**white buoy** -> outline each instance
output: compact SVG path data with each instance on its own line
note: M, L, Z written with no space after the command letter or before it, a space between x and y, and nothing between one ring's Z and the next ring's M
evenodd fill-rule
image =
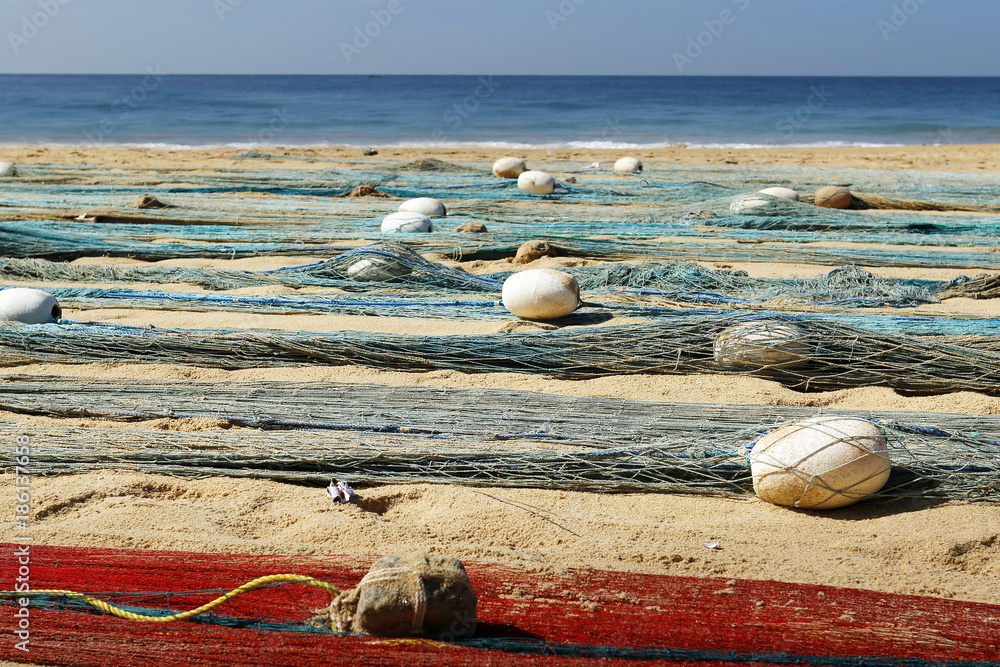
M526 194L541 195L547 195L553 193L555 186L555 180L550 174L540 171L530 170L522 173L518 178L517 184L519 189Z
M434 198L423 197L407 200L400 205L398 210L402 212L408 211L420 213L429 217L442 217L447 215L446 207L442 202Z
M422 233L431 232L433 228L432 220L427 216L421 213L410 211L404 211L390 214L384 217L381 224L381 229L382 233Z
M12 177L17 175L16 168L10 163L4 162L0 162L0 177Z
M348 267L347 272L348 277L358 282L379 282L388 281L398 277L409 275L412 271L411 267L392 258L373 254L369 254Z
M734 200L730 206L730 211L735 214L744 215L773 215L777 213L779 209L778 203L774 200L756 195L745 195Z
M749 456L755 493L762 499L775 504L804 509L830 509L846 506L867 498L883 487L890 475L891 462L885 454L887 450L886 440L878 428L870 422L862 419L833 416L820 416L804 420L778 429L766 435L754 444Z
M577 280L567 273L550 269L532 269L516 273L506 279L502 289L502 302L504 307L513 314L525 319L546 320L564 317L575 311L580 305L580 292Z
M756 320L737 324L722 331L714 342L714 357L717 364L727 367L758 368L797 368L807 363L810 355L810 346L803 340L804 332L794 324L772 320Z
M624 157L618 159L614 164L613 171L620 173L632 173L641 172L643 168L642 162L635 158L631 157Z
M771 187L759 191L760 193L791 201L800 201L800 196L798 192L792 189L783 187Z
M62 311L56 299L50 294L40 290L29 288L8 288L0 291L0 321L14 321L29 324L38 324L55 322L62 317Z
M524 159L513 157L505 157L497 160L493 163L492 172L494 177L516 179L524 172L528 170Z

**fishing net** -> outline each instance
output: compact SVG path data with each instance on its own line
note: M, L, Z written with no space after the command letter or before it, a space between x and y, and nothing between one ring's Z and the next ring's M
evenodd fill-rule
M506 273L468 279L451 271L432 273L398 264L392 269L386 254L358 252L347 270L359 266L389 279L381 281L360 281L349 273L347 279L310 274L293 274L297 278L342 285L343 292L311 292L307 294L260 295L170 292L130 289L63 288L47 289L64 306L82 310L115 307L119 308L274 313L302 312L381 316L509 321L511 316L496 297ZM741 272L711 271L692 264L625 266L597 270L569 270L590 292L584 294L588 308L635 311L637 315L651 317L674 305L778 306L787 309L803 306L843 309L886 306L905 307L939 302L926 287L878 278L858 267L846 267L819 279L789 280L751 279ZM461 293L468 290L486 293L494 297L488 300ZM374 288L369 292L358 292L366 286ZM461 298L446 299L450 293ZM427 293L408 290L425 289Z
M496 300L444 299L440 296L423 296L408 294L393 296L349 296L342 293L311 293L307 295L290 294L277 297L127 290L54 288L47 290L65 306L83 310L109 308L169 310L218 311L283 314L304 313L394 317L489 320L502 321L508 320L512 317Z
M905 253L886 247L838 247L808 246L807 242L826 240L826 234L797 243L788 233L782 232L780 237L769 231L769 239L751 238L738 246L722 235L740 241L740 234L706 235L695 233L681 235L702 238L697 241L643 240L622 235L616 240L566 235L567 229L549 233L530 231L482 234L408 234L407 244L422 252L439 252L461 260L492 260L512 257L527 238L546 239L562 256L611 261L658 259L668 258L718 262L791 262L836 266L848 263L873 266L1000 269L1000 260L991 252L978 247L995 244L995 239L975 240L968 249L920 250L917 242ZM33 222L3 223L0 227L0 253L13 258L37 258L68 261L86 257L124 257L146 261L191 258L242 258L256 256L329 256L352 248L348 245L329 245L330 240L357 241L379 236L376 219L364 221L367 230L335 235L317 233L311 237L322 242L272 242L270 233L266 241L225 243L184 240L149 241L108 238L102 241L89 234L62 230L55 224L46 231ZM937 246L948 241L942 238L926 239L921 244ZM593 235L614 233L613 227L601 226ZM877 242L868 234L861 233L857 242ZM910 239L890 239L885 243L904 244Z
M353 332L319 333L248 331L240 332L148 329L107 325L10 325L0 328L0 354L6 365L40 362L81 363L156 363L187 364L229 369L291 365L351 365L416 372L449 369L468 373L519 372L569 379L643 373L662 374L700 373L746 375L773 380L799 391L823 391L853 387L884 386L907 392L940 393L966 390L994 394L1000 384L1000 357L992 338L971 341L964 338L918 337L849 326L825 319L772 314L706 314L679 311L654 323L523 333L423 336Z
M675 310L673 303L755 308L916 306L951 297L995 297L996 276L959 277L950 282L882 279L852 265L999 270L996 177L798 167L655 165L637 177L566 163L545 164L562 181L555 196L523 196L512 181L494 179L485 164L352 162L247 152L216 170L30 165L0 195L0 274L5 280L131 284L131 288L59 287L59 296L79 307L175 307L263 312L338 312L416 317L510 318L494 301L506 272L476 277L421 256L435 252L459 261L509 258L526 239L544 239L564 257L654 264L570 268L587 291L588 306L554 331L466 336L172 330L83 323L0 327L0 363L160 363L235 368L349 364L407 371L522 372L570 379L633 373L714 373L765 378L802 391L877 386L921 394L970 390L994 395L1000 385L1000 323L991 320L797 315ZM337 384L153 382L17 376L6 378L0 409L40 417L31 424L0 423L2 437L31 436L33 476L116 470L191 477L220 475L326 486L332 476L359 485L415 482L605 492L680 492L746 497L753 493L747 452L765 433L825 410L768 406L721 406L574 398L512 392ZM475 638L463 644L373 643L323 632L306 621L322 602L281 584L173 632L147 632L98 615L61 595L37 599L31 659L60 664L307 664L332 658L351 664L443 663L494 664L583 661L686 660L698 665L736 662L923 665L925 660L995 660L996 609L854 591L801 590L772 582L723 582L581 572L533 583L507 570L471 569L485 615ZM892 469L878 500L908 499L916 509L943 500L995 501L1000 495L1000 423L990 416L844 411L873 423L887 440ZM248 561L207 554L135 554L32 547L32 585L90 589L137 610L163 614L201 602L262 573L287 571L287 561ZM359 242L380 238L377 221L406 197L440 197L452 213L433 233L357 248ZM322 260L277 271L69 264L80 257L127 257L146 260L267 256L310 256ZM838 211L747 195L775 184L807 192L831 183L853 189L858 210ZM842 269L811 279L755 279L739 272L698 267L691 262L804 262ZM135 289L136 285L187 284L216 291L258 287L327 288L323 294L234 295ZM339 586L355 584L364 570L322 559L302 559ZM599 328L601 311L647 318L647 323ZM171 208L133 209L127 203L147 192ZM490 232L473 235L449 231L467 220L482 220ZM361 184L375 187L381 197L349 197ZM845 620L844 609L867 609L862 624ZM306 168L278 169L278 160L303 160ZM77 425L81 418L99 418L99 428ZM10 642L2 657L20 659ZM343 511L376 512L362 503ZM719 617L742 621L720 629Z
M4 190L0 248L7 257L73 258L98 255L125 256L151 260L190 257L240 257L252 254L330 253L330 242L364 239L377 234L378 218L396 209L396 201L344 196L359 184L371 184L392 197L434 196L443 199L455 214L427 238L407 241L469 258L509 256L526 237L562 238L567 253L583 257L614 259L664 257L736 261L745 255L719 241L724 239L768 245L754 249L759 258L840 265L845 261L872 266L939 266L1000 268L983 249L997 245L996 184L973 175L897 175L875 182L871 172L759 167L741 171L691 165L651 168L639 179L557 164L565 174L580 173L583 182L566 184L557 196L541 199L520 194L513 182L488 176L488 165L456 165L426 160L404 165L383 165L374 173L372 163L344 164L337 169L200 171L143 168L112 170L101 167L37 166ZM807 191L838 177L841 184L869 188L902 198L867 196L874 205L905 204L911 211L839 211L757 195L763 206L746 206L748 193L780 181ZM795 247L818 241L967 247L972 250L914 257L879 248L828 249ZM448 231L469 216L489 222L487 238L473 241ZM123 204L148 191L173 207L153 211L125 208ZM911 212L913 208L977 211L988 215L961 217ZM666 244L653 239L695 237L712 243L708 253L697 254L703 244Z
M239 428L234 432L213 429L196 433L128 428L30 427L36 475L113 469L185 476L224 475L323 484L334 478L349 480L352 485L426 482L501 487L528 487L604 492L673 492L744 496L753 494L747 452L765 433L818 413L814 408L736 405L722 406L567 397L526 392L315 383L267 383L127 382L15 376L7 383L0 410L56 417L95 417L140 423L155 420ZM886 435L893 467L889 482L876 496L882 498L1000 500L1000 421L996 417L886 412L839 411L833 414L868 419ZM25 426L0 426L0 433L26 433Z
M330 660L331 655L348 664L398 665L402 659L423 664L514 665L563 664L627 665L641 659L694 665L779 664L854 665L927 667L959 661L996 660L997 608L993 605L854 589L775 582L668 576L576 569L565 572L529 573L509 567L465 562L479 605L475 637L439 643L416 638L390 640L339 635L308 623L312 610L329 603L328 593L286 583L258 589L190 622L154 627L100 614L63 595L38 596L30 609L32 631L30 645L32 661L66 665L167 665L260 664L296 666ZM30 546L32 585L94 592L97 597L155 614L187 610L257 576L298 571L347 589L361 580L370 559L335 556L256 556L63 547ZM24 659L14 646L16 599L3 600L2 630L12 637L0 654L4 659ZM16 545L4 545L2 566L17 568ZM865 609L855 620L845 620L845 610ZM718 619L738 617L741 623L719 625Z
M73 264L32 259L0 259L0 278L23 281L157 283L191 284L211 289L221 290L270 285L292 287L321 286L353 291L362 291L391 285L394 289L417 288L421 290L472 291L499 291L503 281L485 276L476 276L427 259L399 243L384 241L357 248L349 248L332 259L278 270L260 271L186 267L147 267Z
M564 269L576 277L583 290L611 290L630 294L629 303L640 301L643 296L658 297L680 303L789 304L853 307L876 306L906 307L937 302L941 298L964 296L989 297L996 277L969 278L961 276L950 282L880 278L857 266L845 266L814 279L755 279L740 271L710 269L690 262L659 262L646 264L619 264L602 267L571 267ZM188 267L145 267L71 264L33 259L0 259L0 278L19 281L189 284L216 290L272 285L291 287L330 287L352 292L382 290L435 294L465 292L497 293L510 272L476 276L421 256L403 244L384 241L353 249L330 260L284 269L260 272ZM64 290L59 293L63 298L94 301L100 299L131 299L130 304L149 306L168 297L160 293L113 290ZM202 308L213 306L245 310L251 307L249 299L213 299L205 295L176 294L170 295L173 307L183 308L182 301L200 302ZM298 311L294 298L282 297L273 303ZM269 308L267 299L257 299L260 308ZM316 302L324 300L322 295L314 297Z

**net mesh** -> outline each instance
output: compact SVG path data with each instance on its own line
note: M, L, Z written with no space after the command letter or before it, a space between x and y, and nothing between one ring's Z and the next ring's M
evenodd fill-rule
M973 339L938 336L921 337L849 326L824 319L775 314L707 314L680 311L653 323L522 333L428 336L353 332L311 333L248 330L239 332L153 329L110 325L11 325L0 327L0 354L7 365L41 362L80 363L169 363L233 369L270 365L351 365L416 372L449 369L470 373L521 372L570 379L641 373L662 374L702 373L744 375L773 380L799 391L824 391L853 387L884 386L907 392L940 393L966 390L995 394L1000 383L1000 357L992 338Z
M985 249L997 245L996 185L986 176L944 174L875 176L873 171L780 167L728 170L702 165L650 166L641 177L615 175L558 162L550 166L566 178L579 173L580 183L564 183L556 196L541 199L520 194L513 182L490 177L488 165L463 165L432 160L375 167L369 162L322 168L323 159L311 159L312 169L222 169L209 173L186 169L47 165L27 166L23 176L5 185L0 228L0 251L7 257L65 259L103 255L154 260L191 257L241 257L256 254L328 255L338 247L330 242L369 239L377 234L379 217L397 209L397 199L430 195L446 201L454 216L440 221L436 233L409 238L405 242L469 258L488 258L511 253L527 237L562 238L566 254L611 260L667 257L735 261L746 255L722 239L753 243L757 257L834 265L848 262L870 266L935 266L1000 268ZM859 198L875 211L839 211L747 193L780 182L808 192L832 179L863 192L881 192ZM955 246L948 254L929 252L918 257L878 248L818 248L805 245L819 241L853 243ZM449 232L457 223L469 218L486 221L491 232L479 238ZM147 191L172 207L140 211L127 203ZM374 185L390 199L346 196L360 184ZM235 164L256 167L267 162L251 155ZM666 238L700 238L701 243L665 244ZM956 219L955 211L975 212ZM748 198L765 204L749 207Z
M353 314L488 320L511 319L497 299L507 271L476 276L429 257L465 260L509 258L526 239L544 239L564 257L631 263L569 267L583 289L587 306L549 331L468 336L410 336L355 332L318 334L297 332L177 330L67 321L57 325L0 325L0 362L8 366L32 363L172 363L231 369L289 365L351 365L408 371L517 372L572 379L624 374L728 374L774 380L802 392L882 385L909 393L998 392L1000 322L991 319L863 316L850 309L925 306L954 297L995 297L997 276L959 275L952 281L887 279L858 265L997 270L996 179L974 175L885 173L788 167L651 166L642 176L622 176L569 163L552 164L562 181L555 196L540 198L522 195L511 181L492 178L487 165L424 160L404 163L348 162L301 156L246 152L217 170L29 165L4 189L0 219L0 278L9 282L73 283L52 288L66 304L80 309L113 307ZM324 411L322 400L300 411L290 396L261 398L282 410L254 412L224 403L225 393L166 409L165 388L122 387L85 390L61 397L38 387L6 402L7 409L53 415L96 414L105 418L216 419L240 427L244 442L210 431L202 442L212 452L187 464L180 452L198 450L192 436L116 428L122 442L104 463L155 466L174 474L213 471L319 482L333 472L362 470L370 482L415 479L503 485L553 484L571 488L747 492L746 443L786 420L742 410L742 430L715 437L710 418L679 437L654 423L644 438L610 415L598 426L581 411L562 404L549 412L572 416L584 429L533 413L519 423L473 409L474 421L511 425L487 434L452 411L434 427L406 412L395 425ZM873 416L894 445L893 494L935 489L945 497L993 496L991 442L974 424L954 429L944 417L927 420ZM87 256L159 259L258 256L267 254L317 257L318 261L267 272L184 266L93 265L70 261ZM378 218L398 208L397 198L440 197L452 213L432 234L377 237ZM779 182L807 192L832 181L859 191L854 210L832 210L751 193ZM799 262L842 267L813 278L765 279L693 262ZM87 461L86 440L96 432L64 427L50 461ZM277 428L314 433L329 467L297 440L293 447L268 440ZM127 203L147 191L170 207L142 211ZM460 235L449 230L467 220L484 220L490 232ZM379 433L380 450L358 447L357 433ZM961 455L948 456L920 438L942 438ZM617 315L643 318L645 323L596 327ZM281 294L226 294L226 290L276 287ZM373 185L383 197L349 197L359 185ZM107 395L131 397L148 390L150 403L117 402ZM138 288L162 284L190 285L210 292ZM271 161L299 159L302 168L278 169ZM514 447L510 456L490 450L499 441ZM275 468L275 451L297 463ZM160 450L142 451L143 438L154 438ZM490 397L509 412L512 397ZM913 432L899 424L934 423ZM943 462L937 469L930 462L932 449ZM632 405L631 420L646 425Z
M152 420L199 421L238 429L190 433L125 427L116 429L55 426L31 430L35 468L41 475L114 469L186 476L224 475L324 484L332 477L360 484L432 482L480 486L553 488L605 492L665 491L740 496L753 495L748 451L766 433L817 414L814 408L698 405L571 397L497 390L466 390L327 383L239 383L71 381L62 377L11 377L0 410L53 417L97 417L141 424ZM838 411L873 423L887 439L893 468L889 482L876 496L882 498L996 500L1000 495L1000 419L930 413L917 425L910 413ZM25 427L1 426L0 433L24 433Z
M858 266L848 265L815 278L792 279L754 278L741 271L710 269L691 262L668 261L644 264L618 264L600 267L570 267L565 270L576 277L583 291L616 292L618 297L626 294L630 302L641 302L644 297L657 297L679 303L703 303L837 306L842 307L907 307L936 303L943 298L968 297L988 298L995 290L996 276L971 279L961 276L952 281L937 281L881 278ZM397 242L382 241L354 249L328 260L272 271L244 271L213 268L86 265L30 259L0 259L0 278L17 281L188 284L215 290L224 290L275 285L291 288L324 287L353 292L378 290L410 294L424 292L428 295L470 292L496 294L511 271L477 276L422 256ZM148 305L163 295L140 296L149 292L114 290L75 291L64 289L56 294L72 299L135 299L130 303ZM186 295L174 293L175 307L181 308L183 300L201 299L205 308L210 307L205 295ZM230 308L249 309L248 303ZM265 308L266 298L258 301Z
M763 664L868 665L968 665L996 659L997 608L993 605L825 586L583 570L530 573L502 566L465 562L479 602L475 639L451 642L432 642L415 638L387 639L339 636L307 624L313 609L330 602L328 594L286 585L263 588L234 599L200 622L158 628L92 613L60 597L43 598L31 612L32 629L43 625L45 633L31 633L31 658L37 662L58 664L181 665L241 664L300 665L329 660L331 654L350 664L395 665L402 659L426 664L514 665L565 664L627 665L639 660L678 661L695 665ZM251 556L31 546L32 582L57 588L85 588L105 598L145 609L188 609L256 576L297 570L347 589L362 578L368 561L331 556ZM10 635L18 625L14 613L3 613L0 628ZM21 655L10 641L0 647L0 657L15 660ZM6 545L0 565L15 568L14 545ZM844 610L865 609L848 622ZM739 623L719 624L718 618L741 618ZM0 601L10 612L17 601ZM942 641L941 627L947 627L947 641Z

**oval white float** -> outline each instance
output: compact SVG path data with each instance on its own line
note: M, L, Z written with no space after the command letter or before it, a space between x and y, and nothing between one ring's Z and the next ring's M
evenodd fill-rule
M783 187L771 187L759 191L760 193L791 201L800 201L800 196L798 192L792 189Z
M555 180L550 174L539 171L532 170L523 172L518 178L517 184L519 189L526 194L541 195L547 195L553 193L555 186Z
M762 499L775 504L803 509L831 509L846 506L867 498L881 489L889 478L891 463L887 455L887 442L878 427L866 420L835 416L821 416L804 420L778 429L766 435L754 444L749 456L755 493Z
M506 279L502 289L502 302L504 307L513 314L526 319L547 320L568 316L580 306L580 292L577 280L567 273L550 269L532 269L516 273Z
M409 211L403 211L390 214L384 217L381 224L381 233L424 233L431 232L433 228L432 220L427 216L421 213Z
M14 321L29 324L38 324L55 322L62 317L62 311L56 299L50 294L41 290L30 288L8 288L0 291L0 321Z
M614 164L613 171L620 173L634 173L641 172L643 168L642 162L635 158L631 157L624 157L618 159Z
M399 212L417 212L429 217L442 217L447 215L446 207L439 199L423 197L408 200L399 205Z
M714 343L714 359L717 364L728 367L755 368L796 368L805 365L809 361L810 349L808 343L803 340L804 332L797 326L791 323L769 320L755 320L734 325L720 332Z
M505 178L516 179L522 173L528 170L524 159L513 157L507 157L496 160L493 164L492 171L493 175L499 178Z

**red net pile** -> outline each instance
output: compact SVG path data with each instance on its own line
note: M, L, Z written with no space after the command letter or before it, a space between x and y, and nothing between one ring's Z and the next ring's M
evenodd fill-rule
M493 565L465 563L479 599L479 623L473 644L461 645L414 639L374 639L288 631L330 600L329 593L293 584L252 591L215 610L230 619L245 619L249 627L224 627L203 623L142 624L98 613L31 608L29 654L16 649L14 606L0 606L0 658L40 664L95 666L243 665L485 665L574 664L631 665L643 660L693 665L763 664L874 665L906 664L915 667L935 661L1000 661L1000 606L859 590L772 582L645 575L600 571L575 571L565 575L530 573ZM258 556L35 546L30 549L30 587L76 590L135 607L190 609L258 576L282 573L307 574L345 589L356 585L375 558ZM9 591L18 568L17 545L0 545L0 567ZM121 592L160 593L158 597L114 597Z

